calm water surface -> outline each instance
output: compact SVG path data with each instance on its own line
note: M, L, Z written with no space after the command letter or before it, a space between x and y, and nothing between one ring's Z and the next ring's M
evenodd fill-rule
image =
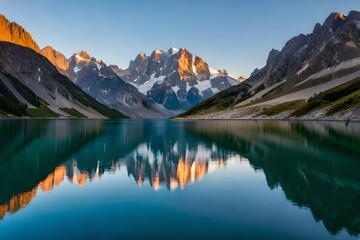
M360 236L360 124L333 122L189 121L144 121L24 120L8 121L0 121L0 239L100 239L200 239L310 239L354 239Z

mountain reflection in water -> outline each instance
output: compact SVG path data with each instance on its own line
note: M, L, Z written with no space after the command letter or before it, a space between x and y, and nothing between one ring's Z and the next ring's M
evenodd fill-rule
M360 233L360 160L360 125L351 123L347 126L339 122L288 122L188 121L84 121L50 120L36 121L0 121L0 130L0 137L0 219L8 212L13 213L26 206L35 198L39 189L47 193L65 181L81 186L99 179L105 174L126 169L128 176L133 178L140 187L147 181L155 191L164 188L169 190L184 189L188 184L201 181L208 172L224 167L229 159L249 161L253 169L262 171L270 189L281 187L289 201L300 207L305 207L310 209L316 221L322 221L329 232L335 234L345 228L352 236Z

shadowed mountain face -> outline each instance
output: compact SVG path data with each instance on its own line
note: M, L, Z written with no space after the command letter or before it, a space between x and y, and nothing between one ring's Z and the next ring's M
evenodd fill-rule
M40 117L72 116L75 112L77 116L92 118L124 118L126 116L115 110L109 108L94 100L66 77L58 72L55 68L46 58L30 49L14 44L6 42L0 42L0 89L1 93L0 98L0 109L6 112L19 116L30 115L34 112ZM38 109L46 109L45 114Z
M134 178L134 184L141 186L149 183L154 190L164 187L170 190L183 189L189 184L202 180L206 174L227 165L228 158L248 161L254 170L261 170L265 175L268 187L272 189L281 188L287 199L299 207L310 209L316 221L322 221L330 234L336 234L345 228L352 236L360 233L358 201L360 197L359 157L360 131L358 124L350 124L346 127L344 123L280 122L236 122L228 121L221 124L217 121L205 122L135 121L110 122L96 121L44 121L40 123L31 121L0 122L0 132L9 136L11 141L2 139L0 145L5 151L0 152L0 214L3 215L7 212L15 212L29 204L36 196L38 189L48 192L65 181L81 186L88 184L100 178L107 172L113 173L125 168L129 177Z
M347 60L360 57L360 13L356 11L351 11L345 21L336 17L336 13L330 14L323 24L316 24L312 33L307 35L301 34L293 38L287 42L281 51L273 49L270 53L265 67L260 70L256 69L252 75L246 82L252 85L262 81L266 87L271 86L286 79L290 80L303 79L323 69L330 67Z
M171 48L167 52L162 50L155 50L149 57L144 53L140 53L134 60L129 63L129 68L122 72L121 76L137 88L141 92L157 103L162 105L167 109L180 112L188 109L202 101L212 96L216 93L238 84L239 82L228 76L225 70L220 71L210 68L206 62L198 56L195 56L184 48L180 49Z

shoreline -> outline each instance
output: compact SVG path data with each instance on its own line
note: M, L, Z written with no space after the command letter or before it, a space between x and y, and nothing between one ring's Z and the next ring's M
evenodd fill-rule
M76 120L88 120L92 121L96 120L107 121L125 121L123 120L132 121L166 121L164 120L173 121L228 121L273 121L273 122L277 121L286 122L286 121L293 122L299 122L303 121L310 122L312 121L317 122L345 122L360 123L360 119L313 119L309 118L299 119L290 118L286 119L282 118L277 119L275 118L191 118L157 119L107 119L85 118L29 118L9 117L0 117L0 122L5 120L9 121L14 120Z
M177 121L175 120L182 121L180 120L197 121L224 121L222 120L229 121L287 121L292 122L303 121L312 122L310 121L323 122L347 122L347 120L341 119L284 119L264 118L255 118L251 119L237 118L192 118L181 118L179 119L170 119ZM357 120L351 119L350 118L348 122L351 122L360 123L360 119L355 119Z

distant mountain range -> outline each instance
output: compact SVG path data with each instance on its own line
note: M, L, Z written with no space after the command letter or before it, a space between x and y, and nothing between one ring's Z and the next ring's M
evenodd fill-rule
M182 111L188 109L215 94L232 86L239 84L239 81L229 77L225 70L216 70L212 68L200 57L194 55L184 48L180 49L171 48L167 51L159 50L155 50L149 57L144 53L140 53L134 60L130 62L128 69L121 71L120 76L133 85L142 93L154 101L168 109L175 111Z
M330 14L323 24L316 24L312 33L307 35L301 34L288 41L281 51L272 49L265 66L260 69L255 69L249 78L238 85L224 91L201 103L178 117L199 118L287 118L326 119L360 119L360 12L352 11L344 20L336 17L336 13Z
M159 65L162 61L167 61L171 54L155 54L153 59L148 58L145 65L135 66L142 63L136 60L131 62L129 69L123 70L115 65L109 65L91 56L85 50L74 54L68 59L60 52L55 50L50 46L41 49L28 32L16 23L8 21L5 16L0 15L0 41L7 42L36 51L31 54L26 50L20 50L15 46L5 45L8 47L17 49L16 53L11 51L7 52L9 63L3 62L5 68L14 61L25 60L30 64L36 64L30 61L41 57L36 55L42 55L56 67L57 71L81 88L87 94L100 103L118 111L131 118L168 118L186 110L217 92L239 83L223 74L221 77L218 72L211 74L207 65L199 56L193 59L191 54L184 50L190 59L184 59L185 55L174 52L168 70L173 72L161 72ZM43 100L41 107L46 110L46 116L51 117L55 116L74 117L68 109L65 113L61 110L65 106L59 104L59 100L53 88L48 87L46 95L39 95L38 85L29 88L29 94L38 99ZM15 93L16 87L7 87L2 89L7 93L2 95L10 96L20 103L22 110L14 115L38 116L28 112L35 112L41 108L39 104L30 104L22 99L20 95ZM1 104L1 115L14 114L7 100ZM35 75L37 70L47 72L50 65L41 61L31 74ZM94 118L94 114L80 114L76 112L77 116ZM16 75L15 69L11 70L5 74ZM28 59L22 54L26 52L33 56ZM183 67L185 61L189 61L189 68ZM48 96L54 99L51 104ZM29 87L29 83L25 82L25 86ZM27 107L35 110L27 111ZM97 117L105 117L98 113ZM67 103L67 107L74 108ZM139 81L135 83L136 77ZM152 91L148 93L147 88ZM168 84L171 84L170 90ZM175 74L177 70L179 74Z
M188 109L218 92L240 83L238 81L228 76L226 70L215 70L209 67L207 63L197 56L196 57L185 49L178 49L172 48L168 51L156 50L148 57L143 53L139 54L129 65L127 69L121 69L116 65L107 65L103 62L91 57L85 50L77 53L67 60L63 55L50 47L47 47L42 50L42 54L48 58L57 68L60 72L67 76L87 93L102 103L123 112L132 117L168 117Z

